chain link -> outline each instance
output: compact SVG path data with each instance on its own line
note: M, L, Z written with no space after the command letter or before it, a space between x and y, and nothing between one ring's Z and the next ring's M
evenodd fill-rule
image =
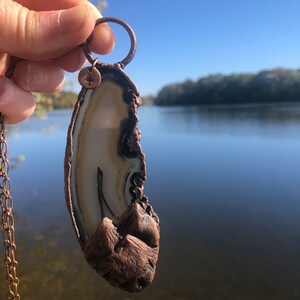
M5 131L4 117L2 113L0 113L0 176L2 180L0 187L1 188L0 201L2 212L1 217L3 229L3 237L5 258L6 274L6 281L8 285L8 289L7 300L20 300L20 296L18 292L18 288L19 280L17 276L17 268L18 264L15 257L15 252L16 248L14 230L14 219L12 211L13 207L13 199L10 193L11 187L11 182L8 176L9 170L9 162L7 158L7 144L6 140Z

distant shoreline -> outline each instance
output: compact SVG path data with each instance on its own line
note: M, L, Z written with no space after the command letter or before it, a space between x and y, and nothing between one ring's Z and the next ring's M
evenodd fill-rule
M196 81L188 80L184 82L171 84L164 87L159 91L157 96L152 98L155 105L167 106L182 105L199 105L224 104L261 103L268 103L285 102L285 99L290 102L300 102L300 69L293 70L280 68L280 69L267 70L254 74L247 73L227 75L217 74L202 78Z
M294 102L300 102L300 69L287 69L281 68L279 69L267 70L254 74L247 73L227 75L217 74L201 78L197 81L187 80L185 82L170 84L164 87L158 92L157 96L142 96L143 105L174 106L190 106L230 104L230 105L239 104L281 103ZM37 103L37 110L48 110L73 108L78 96L74 91L62 91L49 94L34 93Z

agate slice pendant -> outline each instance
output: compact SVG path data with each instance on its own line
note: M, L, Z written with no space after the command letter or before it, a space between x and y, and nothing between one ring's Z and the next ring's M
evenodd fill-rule
M141 102L137 88L130 78L124 73L123 69L131 60L135 54L136 44L135 36L131 28L121 20L113 18L103 18L96 21L96 26L108 22L114 22L123 26L127 31L131 39L131 48L129 53L123 61L115 64L100 64L92 55L88 48L89 39L83 46L84 52L92 65L82 70L79 75L79 80L83 87L75 105L68 132L65 159L65 191L66 201L76 235L82 248L86 261L97 273L105 278L112 285L131 292L140 291L153 281L159 252L159 219L148 202L148 198L144 194L144 182L146 178L145 158L140 143L141 134L137 127L138 120L137 110Z

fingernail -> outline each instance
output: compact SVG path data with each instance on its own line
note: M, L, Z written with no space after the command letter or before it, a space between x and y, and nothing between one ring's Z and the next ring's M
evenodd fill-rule
M107 32L110 38L110 41L111 49L109 49L109 51L113 51L111 50L114 49L115 45L115 36L113 31L108 25L107 27Z
M58 23L60 28L60 32L64 34L68 34L76 32L80 29L85 21L89 16L91 12L91 8L87 5L81 5L69 9L63 10L61 10L59 15L58 18Z
M112 30L107 24L103 24L103 25L99 27L99 31L101 32L101 36L103 40L107 45L111 44L111 43L114 38L114 34Z
M103 17L102 16L99 10L90 2L88 2L88 4L92 9L92 10L95 15L96 19Z
M106 32L110 41L113 39L114 39L114 33L112 29L107 25L106 28Z
M94 38L92 41L91 46L91 50L100 54L108 54L114 47L115 40L114 39L114 34L111 28L105 24L95 28L94 34ZM97 42L101 40L101 43Z

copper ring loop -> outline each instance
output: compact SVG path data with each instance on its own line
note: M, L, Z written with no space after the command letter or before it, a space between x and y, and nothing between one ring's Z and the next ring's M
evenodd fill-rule
M111 17L102 17L104 18L97 19L95 26L95 27L101 24L109 22L116 23L120 25L126 30L130 37L131 42L131 46L128 55L121 61L116 64L123 68L133 59L133 58L136 52L136 39L135 34L131 27L125 22L117 18ZM82 48L86 57L87 58L89 62L93 64L95 61L95 59L92 54L88 47L88 45L92 39L93 38L93 34L91 34L89 38L82 44Z

